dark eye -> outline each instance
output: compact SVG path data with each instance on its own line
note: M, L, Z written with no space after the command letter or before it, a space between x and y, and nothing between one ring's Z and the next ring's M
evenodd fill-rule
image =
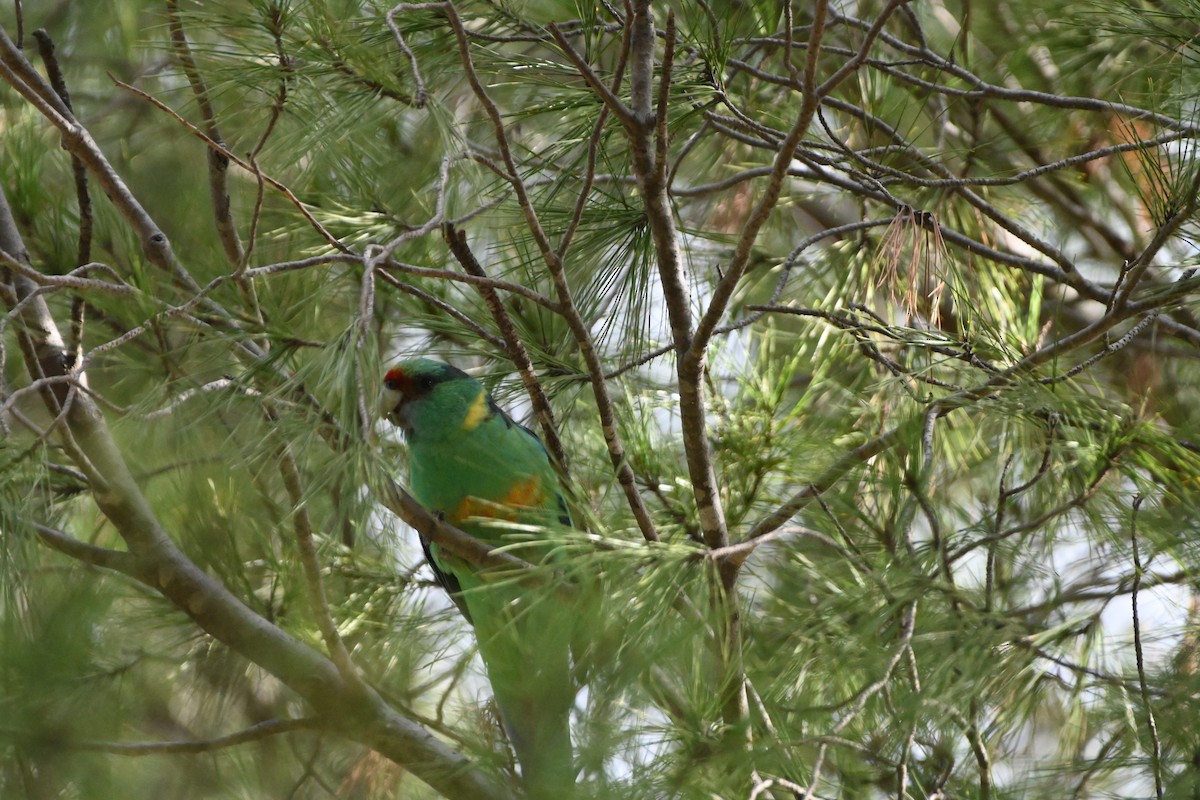
M418 390L423 393L432 389L435 384L435 380L433 376L429 375L422 375L417 379Z

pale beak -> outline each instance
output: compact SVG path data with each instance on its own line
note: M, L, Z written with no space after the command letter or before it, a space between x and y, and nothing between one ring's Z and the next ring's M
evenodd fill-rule
M379 404L379 412L381 416L399 427L406 427L402 420L399 408L404 398L403 393L385 386L380 393Z

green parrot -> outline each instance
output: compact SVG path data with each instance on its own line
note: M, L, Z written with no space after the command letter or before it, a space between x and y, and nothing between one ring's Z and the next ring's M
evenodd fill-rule
M548 453L537 436L500 409L478 380L451 365L424 358L404 360L386 373L381 401L382 413L403 431L408 446L410 492L424 507L464 531L495 545L513 543L516 526L543 537L547 529L571 527L571 517ZM531 593L513 581L487 581L478 568L441 550L422 536L423 551L436 577L474 628L499 710L518 759L527 793L534 798L569 797L575 780L568 718L576 695L569 656L574 612L550 593ZM526 547L516 553L529 561L540 561L550 553Z

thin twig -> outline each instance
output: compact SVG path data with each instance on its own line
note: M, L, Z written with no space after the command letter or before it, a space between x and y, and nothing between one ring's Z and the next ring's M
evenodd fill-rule
M1146 715L1148 731L1151 741L1151 765L1155 783L1155 792L1158 800L1162 800L1164 792L1161 745L1148 689L1142 643L1141 625L1138 604L1138 598L1143 568L1139 553L1137 529L1137 514L1144 500L1143 495L1139 495L1133 500L1130 537L1134 567L1133 584L1131 592L1131 607L1135 654L1141 698Z
M505 352L516 368L532 404L547 449L564 478L569 474L569 462L558 432L558 426L553 409L537 376L528 352L506 308L493 285L476 285L501 333ZM465 233L448 224L442 231L453 255L466 272L477 277L486 278L486 273L470 248Z
M586 202L596 179L595 169L599 153L599 148L605 125L609 117L610 109L608 105L603 105L598 115L588 144L586 168L571 218L560 240L557 253L559 260L565 263L572 241L584 214ZM623 80L629 52L629 28L624 26L621 49L612 80L612 91L614 95L619 89Z
M320 719L313 717L286 719L270 719L233 733L208 739L147 742L75 741L66 743L68 748L95 751L130 757L170 754L188 754L205 753L296 731L317 729L321 727Z
M269 16L267 24L274 40L280 72L279 83L268 120L261 135L249 155L249 161L254 162L267 143L284 113L288 101L290 80L295 70L293 59L286 52L283 40L283 13L279 3L271 2L267 9Z
M410 4L406 3L397 5L388 11L385 17L386 23L403 55L409 63L410 71L415 90L412 100L412 105L417 108L422 108L426 105L428 97L427 89L414 53L407 44L395 18L398 14L421 10L441 10L444 3L430 3Z
M79 216L76 264L83 265L91 262L91 249L94 226L94 218L86 167L77 156L71 155L71 162ZM73 108L69 92L57 58L53 41L44 29L37 29L33 35L38 44L40 54L45 65L49 82L67 109L73 113ZM86 303L80 296L72 299L69 347L77 359L82 357Z
M910 424L901 424L845 454L815 480L780 504L777 509L763 518L748 531L743 539L748 540L761 538L778 529L812 501L833 486L843 475L899 442L908 430Z
M505 350L504 340L485 328L465 313L450 303L434 295L398 278L389 271L382 270L378 272L379 278L401 291L414 297L438 309L443 313L453 318L468 329L481 340L486 342L498 351Z
M736 287L742 279L759 232L775 207L798 145L810 126L821 101L815 90L816 73L828 6L827 0L818 0L813 11L814 20L810 31L804 77L804 91L801 108L790 130L779 146L771 168L768 183L741 227L742 232L735 246L734 255L723 276L715 288L707 309L699 322L688 352L681 354L681 358L697 362L702 359L714 330L724 315Z
M94 566L106 568L131 576L138 576L139 568L135 558L129 553L96 546L79 540L60 530L35 522L30 523L43 543L75 560Z
M294 533L308 588L313 613L331 659L349 685L362 689L362 680L346 649L332 616L322 578L313 529L307 510L307 499L295 460L288 445L284 444L278 450L278 467L292 504L291 511Z
M848 709L832 727L829 733L837 735L853 722L866 706L870 699L885 689L890 682L896 668L908 652L915 632L917 603L913 601L905 608L901 622L901 640L880 677L862 688L844 702L839 703L837 707ZM813 800L823 767L827 748L826 742L822 742L812 768L812 776L807 790L803 796L803 800Z
M220 147L207 150L210 194L218 236L230 265L240 265L244 259L243 247L233 220L227 178L229 159L220 152L226 148L216 120L216 113L210 100L208 90L193 57L183 26L177 0L167 0L166 9L168 24L174 55L190 85L205 127L206 136Z
M110 76L111 80L119 87L145 100L169 115L178 123L195 136L206 143L208 147L248 172L260 177L266 183L278 191L295 207L313 229L331 246L344 253L350 253L349 249L327 230L285 184L262 173L246 161L233 153L221 143L213 139L160 100L147 92Z
M609 110L626 126L635 122L635 112L619 98L589 66L583 56L573 47L557 24L551 23L548 29L564 52L574 64L586 82L601 99Z

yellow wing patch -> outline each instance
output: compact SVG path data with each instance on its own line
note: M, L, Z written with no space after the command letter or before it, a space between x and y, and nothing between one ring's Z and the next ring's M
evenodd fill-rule
M449 521L455 524L469 518L485 518L515 521L523 510L542 505L547 497L541 488L541 479L535 475L525 480L516 482L502 498L493 501L471 496L463 498L448 516Z
M478 395L469 408L462 424L462 430L467 431L472 430L488 418L490 412L487 401L487 393L481 389Z

